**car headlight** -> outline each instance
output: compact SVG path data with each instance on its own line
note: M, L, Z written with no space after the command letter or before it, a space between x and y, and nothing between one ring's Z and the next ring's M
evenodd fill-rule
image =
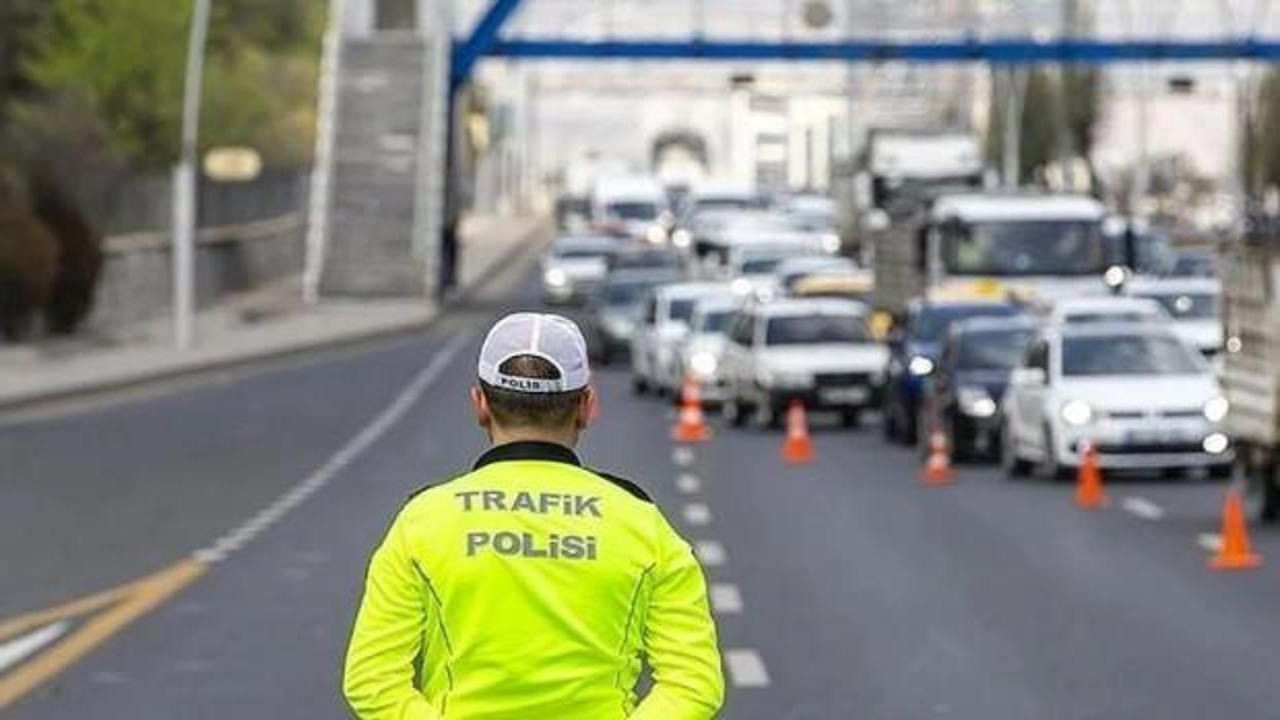
M544 273L544 281L546 285L557 288L567 286L569 281L569 277L565 271L557 268L553 268Z
M649 242L656 245L665 243L667 240L667 233L665 229L659 225L650 225L646 233L646 237Z
M753 286L751 282L745 278L740 277L733 280L731 287L732 292L738 295L746 295L751 291Z
M1203 438L1202 447L1207 453L1218 455L1225 453L1230 448L1230 440L1227 435L1220 433L1213 433Z
M957 392L957 401L962 412L970 417L985 418L994 416L998 408L997 403L984 388L968 386L970 387L960 387Z
M673 246L680 248L687 248L691 246L693 238L691 233L687 230L683 229L679 229L673 233L671 238Z
M822 236L821 241L821 246L824 251L831 254L838 253L841 248L841 241L839 235L834 233L827 233Z
M1230 408L1229 401L1224 397L1219 395L1208 400L1203 407L1203 413L1206 419L1215 423L1220 422L1226 418Z
M1063 421L1072 426L1081 426L1086 425L1092 421L1094 416L1094 412L1092 407L1088 403L1081 400L1070 400L1063 404L1060 410L1060 414Z
M935 367L934 361L927 357L920 355L915 355L910 360L908 364L908 371L915 376L926 376L932 373Z
M689 364L693 372L703 377L710 377L714 375L718 367L718 359L715 354L709 351L700 351L695 353L690 357Z

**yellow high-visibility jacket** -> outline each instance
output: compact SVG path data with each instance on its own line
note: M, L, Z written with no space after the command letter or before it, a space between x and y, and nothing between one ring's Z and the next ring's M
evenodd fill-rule
M358 718L369 720L700 720L714 717L723 702L724 680L703 574L690 549L644 493L630 482L583 468L571 449L549 443L521 442L496 447L481 457L471 473L416 494L398 515L370 565L345 664L343 692ZM634 691L643 656L652 668L653 688L640 700Z

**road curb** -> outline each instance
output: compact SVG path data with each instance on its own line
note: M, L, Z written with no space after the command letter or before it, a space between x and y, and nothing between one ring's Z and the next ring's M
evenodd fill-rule
M340 350L371 342L405 336L427 329L445 313L473 296L475 292L508 268L528 262L543 243L529 241L547 232L547 223L539 220L523 230L512 251L495 255L475 276L460 287L453 297L441 302L424 303L424 313L421 317L307 339L226 357L194 358L189 362L177 362L163 367L121 374L108 378L88 380L48 390L17 394L0 399L0 418L7 414L33 410L47 405L108 395L217 371L233 371L264 363L290 359L319 350Z

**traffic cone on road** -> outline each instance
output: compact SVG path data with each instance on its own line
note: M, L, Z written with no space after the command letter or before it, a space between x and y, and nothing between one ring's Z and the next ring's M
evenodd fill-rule
M705 421L699 392L697 384L692 378L687 378L683 385L681 393L681 405L676 425L672 430L672 439L680 443L694 443L703 442L710 439L710 430Z
M1209 562L1210 567L1216 570L1238 570L1253 569L1262 566L1262 556L1253 552L1246 525L1245 512L1239 490L1233 487L1228 490L1224 502L1222 532L1222 546L1218 552Z
M812 442L809 432L806 414L803 403L798 400L793 400L788 410L786 436L780 452L782 458L786 463L795 465L802 464L808 464L814 460L814 452Z
M935 431L929 435L929 452L920 475L921 482L927 486L935 487L949 485L952 481L952 469L945 433Z
M1098 509L1104 507L1108 500L1102 486L1101 471L1099 467L1096 448L1090 443L1086 442L1082 452L1080 465L1078 470L1077 485L1075 496L1075 504L1082 509Z

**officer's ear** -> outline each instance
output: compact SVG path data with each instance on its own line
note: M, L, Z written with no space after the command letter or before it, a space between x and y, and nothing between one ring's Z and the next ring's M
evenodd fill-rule
M599 410L599 404L598 397L592 387L588 386L584 390L579 401L579 407L575 424L577 430L582 430L589 426L597 417Z
M470 396L478 425L485 430L490 430L493 423L492 415L487 400L482 391L478 386L472 386L470 390Z

